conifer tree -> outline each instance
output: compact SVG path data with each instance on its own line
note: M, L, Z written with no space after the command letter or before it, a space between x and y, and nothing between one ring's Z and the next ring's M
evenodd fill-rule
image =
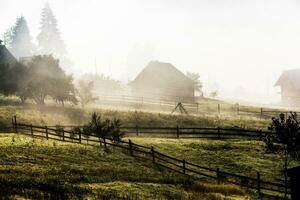
M32 56L35 52L35 47L33 43L31 42L32 38L25 18L24 16L19 16L21 17L18 17L14 26L6 31L4 34L4 40L5 44L15 57L19 58L21 57Z
M46 4L42 11L41 21L41 25L40 29L41 31L37 37L38 45L40 54L51 54L55 57L61 60L65 56L66 52L66 48L64 42L61 37L60 33L57 27L57 21L48 3L46 3Z

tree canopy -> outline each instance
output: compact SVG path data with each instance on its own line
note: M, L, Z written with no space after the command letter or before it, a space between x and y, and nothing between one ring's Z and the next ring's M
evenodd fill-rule
M41 18L41 26L40 30L41 30L37 37L39 52L41 54L51 54L55 57L61 59L65 56L66 52L66 48L64 42L61 37L60 33L57 26L57 21L48 3L46 3L46 4L42 11Z
M24 16L21 16L16 19L16 21L15 25L6 31L3 36L4 38L4 43L13 54L15 56L19 58L20 57L25 57L33 55L35 52L35 46L32 42L32 38L25 18Z
M203 85L200 79L200 75L197 73L195 73L187 72L186 76L192 80L193 82L194 80L194 87L196 92L198 92L202 93L202 89Z

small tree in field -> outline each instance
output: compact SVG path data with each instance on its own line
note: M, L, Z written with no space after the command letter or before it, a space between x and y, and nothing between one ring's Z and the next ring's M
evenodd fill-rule
M88 82L82 80L80 81L79 82L78 94L82 107L83 107L87 104L92 102L98 99L96 98L98 97L94 97L92 93L92 91L94 87L94 83L92 81Z
M294 159L299 160L300 160L300 127L299 122L297 118L297 114L295 113L290 113L289 117L281 113L278 118L272 118L272 122L269 128L269 130L271 130L275 132L275 134L266 136L265 141L266 145L269 150L278 152L283 154L284 156L284 168L285 180L287 184L287 176L286 172L287 172L289 156Z
M115 119L112 121L108 119L102 120L101 116L96 113L93 113L91 117L90 122L86 125L85 126L85 130L83 130L85 134L91 135L95 135L102 139L105 143L105 139L110 139L116 142L120 141L123 135L123 134L120 129L121 124L120 120L116 119Z

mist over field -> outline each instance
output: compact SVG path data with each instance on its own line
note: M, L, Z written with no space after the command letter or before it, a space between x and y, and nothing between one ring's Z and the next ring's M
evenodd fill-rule
M297 68L300 64L298 57L300 50L300 23L299 2L290 0L286 1L274 0L250 1L191 0L187 1L156 0L152 1L131 0L127 1L115 0L110 1L82 0L69 0L65 1L51 0L48 2L56 18L62 38L66 44L67 55L73 63L72 67L64 68L68 73L72 73L76 77L86 73L102 73L126 83L134 78L151 60L171 63L184 73L189 72L199 73L205 91L219 90L220 98L238 99L251 102L270 103L276 103L280 101L279 89L273 87L283 70ZM45 1L33 0L24 1L14 0L0 0L0 33L2 33L14 23L17 16L23 15L27 20L31 35L35 38L39 33L41 10L45 6Z

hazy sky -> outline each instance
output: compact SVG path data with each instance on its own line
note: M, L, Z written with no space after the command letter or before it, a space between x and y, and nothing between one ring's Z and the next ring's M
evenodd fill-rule
M95 62L98 67L98 72L107 74L119 79L127 80L129 75L131 79L140 71L149 60L157 60L171 63L184 72L188 71L200 73L206 87L218 87L223 94L236 97L235 92L247 97L251 94L258 96L262 101L269 95L276 94L273 85L280 74L284 69L300 68L300 3L294 0L164 0L48 0L50 5L58 21L59 28L66 43L69 56L75 63L74 73L95 72ZM0 34L14 23L17 16L23 14L28 22L32 36L36 36L39 30L40 14L45 1L37 0L0 0Z

